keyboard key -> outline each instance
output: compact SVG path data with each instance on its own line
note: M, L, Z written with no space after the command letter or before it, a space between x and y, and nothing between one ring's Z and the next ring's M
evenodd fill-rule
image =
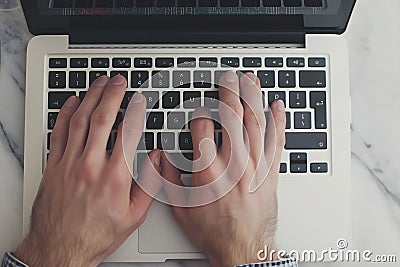
M127 82L127 87L128 85L128 71L111 71L110 76L111 77L113 77L119 75L125 76L124 77Z
M258 0L242 0L242 7L260 7L260 1Z
M173 91L171 92L164 92L162 99L163 100L162 105L163 108L166 109L172 109L179 108L181 100L180 99L180 92Z
M211 71L194 71L194 87L197 88L211 88Z
M266 7L281 7L281 0L263 0L263 5Z
M308 66L311 67L326 67L326 59L324 58L309 58L308 61Z
M307 7L322 7L323 5L322 0L304 0L304 5Z
M156 58L156 67L160 68L164 68L173 67L174 65L174 58Z
M132 71L131 74L131 88L148 88L149 84L148 79L149 81L149 75L148 71Z
M295 129L311 129L311 112L295 112L294 115L294 124Z
M307 164L305 163L291 163L290 168L291 173L307 173Z
M146 98L147 102L147 109L158 109L159 107L159 92L155 91L143 91L142 93L145 98Z
M175 134L170 132L161 132L157 133L157 148L163 150L174 150L175 148Z
M146 132L144 133L143 133L138 145L138 149L141 150L153 150L154 148L154 133L150 132Z
M186 108L191 109L195 109L201 106L201 92L197 91L187 91L183 93L184 102L183 103L183 107Z
M279 75L278 73L279 79L279 87L282 88L292 88L296 87L296 76L295 71L279 71Z
M173 87L176 88L190 88L190 72L188 71L173 71Z
M49 68L66 68L67 66L67 59L65 58L50 58L49 61Z
M152 74L152 87L155 88L169 88L170 79L169 78L169 71L153 71Z
M286 127L284 128L289 129L291 128L291 116L290 112L286 112Z
M69 87L72 88L86 88L86 72L82 71L71 71L69 74Z
M282 173L287 173L287 164L285 163L280 163L280 168L279 172Z
M219 85L220 79L222 76L226 71L215 71L214 74L214 86L215 88L219 88Z
M212 116L214 123L214 129L218 130L222 129L221 122L219 114L219 112L212 112Z
M239 7L239 0L220 0L220 7Z
M290 92L289 100L289 107L292 108L297 109L306 108L306 92L302 91L296 92L291 91L293 92Z
M49 112L48 115L48 129L51 130L53 129L56 123L57 118L58 114L58 112Z
M48 95L48 108L51 109L61 109L64 104L68 99L69 97L74 96L75 96L75 92L49 92Z
M107 58L92 58L91 63L92 68L108 68L109 66L109 59Z
M266 67L283 67L283 58L279 57L269 57L265 59L265 63ZM279 5L280 7L280 4Z
M50 150L50 145L51 141L50 143L51 132L47 134L47 150Z
M115 0L115 8L120 8L125 7L125 8L129 7L133 7L134 1L135 0Z
M275 86L275 72L273 71L258 71L257 73L258 79L259 77L260 83L262 88L274 88Z
M311 166L311 172L314 173L327 173L328 171L328 164L326 163L311 163L310 168Z
M112 64L114 68L130 68L131 66L131 59L129 58L113 58L112 60Z
M261 67L262 65L261 58L243 58L243 66L246 67Z
M183 112L169 112L167 118L167 128L170 129L183 129L185 125L185 113Z
M189 67L196 67L196 58L190 57L192 58L179 58L177 59L178 65L178 67L184 68Z
M313 91L315 92L310 92L310 107L314 109L315 119L315 128L318 129L327 129L327 117L326 96L326 92L320 91Z
M286 132L286 142L285 149L299 150L310 149L323 150L327 149L327 133L321 132Z
M164 120L164 113L162 112L149 112L147 116L146 128L149 129L153 130L154 129L161 129L163 128Z
M326 72L324 71L300 71L299 75L300 77L300 87L305 88L325 88L326 86Z
M106 150L109 151L113 150L115 144L116 138L116 132L114 131L115 132L111 132L108 139L106 147Z
M122 112L118 112L116 119L114 123L113 128L115 130L117 130L119 125L123 120L123 117Z
M91 86L93 82L98 78L102 76L103 76L107 75L107 71L90 71L89 76L89 83Z
M125 95L121 104L121 108L123 109L127 109L128 106L135 93L136 92L128 91L124 93L126 94Z
M48 87L51 88L55 88L59 89L62 88L66 88L66 72L58 71L50 71L49 74Z
M152 58L135 58L134 61L134 67L137 68L151 68L152 66Z
M271 104L276 100L282 100L285 104L286 107L286 92L282 91L269 91L268 94L268 103L271 107Z
M300 57L295 57L297 58L287 58L287 66L290 67L305 67L305 59Z
M79 94L79 98L81 102L82 102L86 95L87 91L80 91Z
M301 7L302 5L302 1L300 0L283 0L284 2L284 6L287 7Z
M246 74L247 73L254 73L254 71L252 70L240 70L236 71L237 76L240 78L241 76Z
M189 132L181 132L179 135L179 146L180 150L193 150L193 146L191 133Z
M71 58L70 61L70 67L73 68L87 68L88 66L88 59L86 58Z
M199 0L199 2L198 6L201 7L216 7L217 5L217 0Z
M237 66L238 68L240 64L239 62L239 58L235 57L237 58L228 58L224 57L226 58L221 58L221 63L222 67L227 67L225 66L236 68ZM222 2L221 3L222 5Z
M199 58L199 66L201 67L214 68L218 66L218 59L213 57L202 57L204 58Z
M216 145L218 148L221 147L221 146L223 142L222 136L222 132L217 132L215 135L215 141Z
M204 92L204 103L205 107L209 108L210 109L217 109L219 104L219 92L217 91L208 91Z
M290 153L290 162L293 163L307 163L307 153Z

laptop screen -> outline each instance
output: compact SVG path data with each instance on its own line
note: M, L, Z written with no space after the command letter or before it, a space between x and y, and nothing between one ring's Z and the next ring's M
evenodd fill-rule
M224 43L251 41L255 43L265 42L268 34L282 35L312 33L330 33L341 34L345 29L356 0L21 0L31 34L67 34L71 36L81 36L77 39L96 38L99 33L107 33L111 35L111 41L124 39L123 43L139 42L143 41L151 43L157 42L172 43L176 41L191 43L195 42ZM92 40L78 40L88 43Z

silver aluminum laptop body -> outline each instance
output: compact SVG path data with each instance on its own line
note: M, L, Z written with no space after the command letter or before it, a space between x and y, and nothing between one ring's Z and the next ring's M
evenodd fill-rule
M221 59L234 57L240 60L236 70L273 70L276 81L274 88L264 88L268 102L268 92L285 92L288 112L291 120L286 136L308 132L314 136L322 133L326 138L322 140L313 139L312 148L301 147L305 139L292 139L283 154L281 175L279 189L279 227L277 237L278 248L288 251L295 249L299 251L312 249L318 252L335 246L338 239L351 240L350 159L350 121L351 117L347 44L339 34L344 31L355 1L337 1L323 0L321 6L315 7L305 6L309 1L301 0L301 7L286 6L286 1L281 1L279 7L266 7L260 2L262 8L234 7L221 7L222 0L217 7L198 7L199 2L192 8L140 7L116 7L118 1L113 1L113 7L96 7L94 3L90 8L57 6L55 1L22 1L30 30L36 35L28 45L25 134L25 153L23 234L28 233L31 208L45 167L47 154L47 135L49 131L49 112L54 111L49 105L49 93L65 91L76 93L86 90L89 84L90 72L94 70L90 63L93 58L128 58L151 58L153 62L158 58L170 57L175 59L191 57L198 60L202 57ZM156 201L152 206L145 222L107 261L118 262L161 262L171 259L195 259L203 257L183 234L175 222L167 206ZM81 66L78 70L87 72L85 89L68 88L68 72L74 71L71 64L72 58L88 58L88 66ZM305 130L296 120L299 110L291 106L290 93L305 92L305 109L299 111L309 114L313 124ZM323 88L319 85L301 86L300 71L321 71L326 72L326 80ZM325 125L317 125L315 118L319 105L312 96L313 92L324 92L326 112ZM67 73L65 88L49 88L49 72L57 70ZM111 29L125 24L127 20L137 21L137 17L149 24L137 26L145 29L131 28L127 26L104 41L104 34L111 34ZM295 87L280 87L278 74L283 71L295 71ZM172 15L174 24L187 21L188 26L166 28L165 32L157 29L164 21L165 27L170 27L168 20ZM55 58L64 58L68 64L54 70L49 64L49 60ZM262 58L261 66L245 67L243 62L244 58ZM263 33L259 33L258 23L281 23L282 29L275 25ZM283 58L283 65L267 66L266 58ZM307 161L301 166L291 155L307 154ZM210 19L209 24L222 23L220 30L211 25L199 25L198 19ZM292 59L304 58L304 65L296 66L288 63ZM166 14L166 9L189 13L184 16ZM96 30L99 20L112 24ZM109 75L114 68L111 63L102 69ZM133 77L128 76L128 91L138 91L131 87ZM236 27L241 31L230 31L223 21ZM315 58L325 60L323 67L315 65ZM255 28L254 32L246 33L244 27ZM154 64L148 68L149 73L158 69ZM48 22L54 20L53 28L45 28ZM132 65L127 69L128 73L137 69ZM191 72L203 69L196 65ZM241 10L245 15L233 14ZM120 19L115 14L125 13ZM162 92L166 89L150 89ZM225 32L218 37L217 31ZM153 22L148 21L146 17L151 17ZM159 19L160 24L152 25ZM209 89L197 89L202 92ZM306 171L302 170L305 163Z

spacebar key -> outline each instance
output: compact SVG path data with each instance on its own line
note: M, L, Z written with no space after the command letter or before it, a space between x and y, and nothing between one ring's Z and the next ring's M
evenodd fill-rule
M327 149L327 133L321 132L287 132L286 135L286 142L285 149L299 150L306 149L321 149L319 150Z

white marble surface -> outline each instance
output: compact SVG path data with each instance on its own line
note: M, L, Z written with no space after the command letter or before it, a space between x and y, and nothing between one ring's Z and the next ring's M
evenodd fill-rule
M352 248L361 250L370 249L376 253L397 255L398 263L385 265L398 266L400 259L400 171L398 167L400 163L400 121L398 117L400 113L400 40L400 17L398 13L400 9L400 1L396 0L375 1L371 0L359 0L348 29L345 35L349 43L350 53L351 85L353 129L352 136L352 175L353 239ZM26 43L30 38L20 9L10 11L0 11L0 30L1 52L0 79L0 240L0 253L14 249L21 240L22 208L23 154L25 54ZM202 261L189 264L181 262L169 262L165 264L103 264L108 266L208 266ZM332 263L323 266L341 266L344 264ZM369 264L374 267L379 264Z

